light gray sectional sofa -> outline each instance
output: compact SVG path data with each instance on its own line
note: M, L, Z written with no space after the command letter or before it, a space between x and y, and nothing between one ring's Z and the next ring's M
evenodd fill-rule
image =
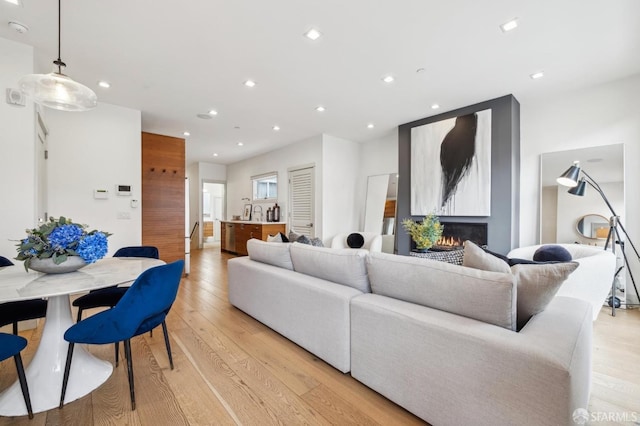
M350 372L353 377L433 425L571 425L574 410L587 407L590 385L592 320L591 305L578 299L554 297L546 308L532 317L520 331L516 332L518 281L517 275L446 264L442 262L348 249L332 249L293 244L272 243L250 240L248 244L249 257L231 259L228 263L229 299L232 304L343 372Z

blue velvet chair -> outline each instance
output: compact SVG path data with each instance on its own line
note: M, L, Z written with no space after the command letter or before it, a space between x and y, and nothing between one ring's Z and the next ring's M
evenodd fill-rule
M112 308L117 304L128 289L128 287L122 287L114 286L106 288L92 291L85 295L78 298L72 302L73 306L78 307L77 322L81 321L83 310L88 309L102 307ZM159 250L153 246L131 246L118 249L112 257L138 257L159 259ZM119 345L116 341L115 348L115 356L116 368L119 364ZM169 347L167 347L169 358L171 358Z
M83 310L100 307L107 307L111 308L116 305L127 289L127 287L119 287L116 286L92 291L91 292L74 300L73 306L78 307L77 321L81 320ZM117 250L113 257L139 257L159 259L159 252L157 248L152 246L132 246L130 247L124 247Z
M28 320L42 318L46 316L47 305L47 301L42 299L33 299L35 300L30 300L11 302L0 304L0 327L10 324L13 326L13 334L18 335L18 322ZM4 257L0 256L0 267L12 266L13 264L10 260Z
M144 333L162 324L165 337L165 341L170 353L169 339L166 330L165 319L176 297L184 266L184 260L179 260L172 263L151 268L142 273L135 281L117 304L111 309L99 313L77 323L66 331L64 337L69 343L63 381L60 403L60 409L63 406L75 344L108 344L123 341L126 355L132 410L135 410L135 401L134 382L130 340L131 338ZM170 356L171 369L173 369L173 363Z
M3 361L13 356L14 358L23 395L29 418L33 419L33 413L25 374L21 356L20 353L27 345L27 340L23 337L5 333L0 333L0 361Z

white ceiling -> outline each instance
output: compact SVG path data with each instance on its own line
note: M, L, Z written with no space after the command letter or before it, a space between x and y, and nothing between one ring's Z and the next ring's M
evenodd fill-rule
M179 1L157 0L62 0L62 59L69 65L65 73L95 90L100 101L142 110L142 130L178 137L187 129L187 162L202 161L227 164L322 133L360 142L383 136L400 124L511 93L522 103L640 73L640 0L500 0L488 1L460 0L446 1L420 0L383 1L375 0L274 0L199 0ZM37 72L49 72L57 53L57 2L53 0L24 0L20 8L0 0L0 36L34 46ZM512 32L502 33L498 26L516 16L520 26ZM11 19L29 26L30 32L21 35L6 26ZM316 43L302 36L312 26L324 34ZM215 108L220 115L205 121L195 116ZM533 81L528 75L543 69L546 77ZM390 73L397 79L389 85L380 79ZM105 90L96 85L103 78L113 85ZM251 89L242 84L247 79L254 79L258 85ZM324 114L314 111L319 104L326 107ZM442 106L437 112L429 107L435 102ZM271 129L275 123L282 128L278 133Z

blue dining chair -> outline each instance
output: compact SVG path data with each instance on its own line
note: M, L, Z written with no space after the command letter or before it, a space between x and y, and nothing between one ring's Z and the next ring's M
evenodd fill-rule
M78 308L77 318L77 322L81 321L83 311L87 309L102 307L112 308L117 304L128 289L128 287L122 287L115 286L92 291L87 294L80 297L73 301L72 305ZM159 259L159 251L157 247L151 246L130 246L118 249L112 257L137 257ZM119 364L119 342L115 343L115 358L116 368ZM170 359L171 355L168 346L167 349Z
M32 300L9 302L0 304L0 327L10 324L12 324L13 329L12 330L14 335L18 335L18 322L21 321L36 319L46 317L47 301L42 299L34 299ZM0 267L5 267L14 265L10 260L0 255Z
M127 287L119 287L116 286L92 291L89 293L74 300L73 306L78 307L77 321L81 321L83 311L87 309L102 307L107 307L111 308L116 305L127 289ZM132 246L130 247L124 247L117 250L113 257L138 257L159 259L159 252L157 248L152 246Z
M22 392L29 418L32 419L33 415L32 407L30 399L29 392L23 365L20 353L27 345L27 340L23 337L5 333L0 333L0 361L3 361L13 356L15 361L19 380Z
M142 273L113 308L99 313L82 320L71 327L65 332L64 337L69 343L64 374L60 404L60 409L63 406L75 344L109 344L123 341L127 363L129 385L131 398L132 410L135 410L135 399L133 369L130 340L131 338L144 333L162 324L165 337L165 342L170 353L170 346L165 323L165 319L176 297L184 266L184 260L179 260L172 263L151 268ZM173 370L173 363L170 355L170 365Z

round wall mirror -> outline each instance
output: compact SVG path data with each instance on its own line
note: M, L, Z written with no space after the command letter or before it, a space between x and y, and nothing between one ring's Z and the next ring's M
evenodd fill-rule
M576 225L577 232L586 238L593 239L599 239L606 240L609 232L609 220L604 216L596 214L588 214L579 218Z

